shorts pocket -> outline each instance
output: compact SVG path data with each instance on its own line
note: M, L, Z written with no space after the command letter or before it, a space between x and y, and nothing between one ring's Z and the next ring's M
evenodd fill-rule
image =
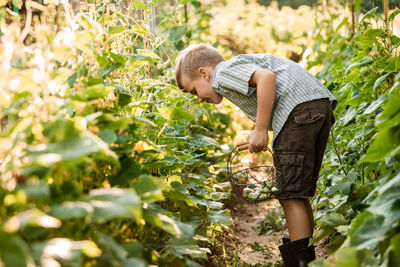
M303 173L304 159L305 157L303 153L299 152L276 152L276 161L275 163L276 167L280 173L277 180L278 188L281 192L297 192L302 190L303 184Z
M295 124L301 125L310 124L320 120L321 119L325 118L325 113L322 111L315 110L312 110L308 111L304 111L297 113L299 114L294 114L294 121L297 123Z

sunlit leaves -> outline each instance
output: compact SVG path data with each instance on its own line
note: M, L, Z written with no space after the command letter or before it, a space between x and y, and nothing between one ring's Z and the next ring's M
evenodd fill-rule
M56 218L52 217L37 209L31 209L19 213L15 215L9 219L5 222L3 227L4 231L12 233L24 229L29 226L35 227L52 228L59 228L61 225L61 221Z
M115 218L132 218L139 219L142 217L141 202L139 198L136 193L132 190L119 188L113 188L109 189L98 189L92 190L86 200L94 207L94 213L93 218L99 222L103 222Z
M102 252L93 241L89 240L76 241L66 238L54 238L48 241L34 244L33 249L37 257L35 259L37 263L44 266L59 265L59 264L78 267L82 265L84 256L95 258L100 256Z
M221 202L229 197L228 192L214 192L214 175L224 176L220 169L211 173L208 169L223 160L223 154L217 154L223 131L229 125L229 114L211 114L210 106L193 103L192 98L182 95L171 83L171 49L164 46L161 52L162 39L154 37L147 28L147 22L134 22L116 5L101 5L89 2L87 10L83 1L82 10L76 17L68 17L61 7L57 12L61 14L52 26L48 21L54 21L44 13L40 20L34 21L23 49L18 50L9 65L11 76L6 93L0 101L2 108L0 119L6 118L6 131L2 128L0 163L2 214L3 222L0 233L0 262L10 266L39 265L64 265L145 266L158 263L158 259L196 266L194 260L204 259L208 250L201 247L199 240L207 240L209 229L226 229L231 222L229 213ZM191 33L188 25L174 26L169 35L170 41L183 39ZM135 7L144 11L156 2L135 1ZM220 118L212 122L206 116ZM11 41L8 47L14 49Z
M82 101L88 101L100 98L102 98L108 95L112 92L112 87L104 85L105 84L99 84L91 86L90 86L83 88L80 90L72 91L69 95L73 100ZM104 73L99 73L100 76L105 76L110 72L112 72L108 70Z
M189 113L185 111L181 108L177 107L158 107L158 109L161 115L165 118L169 120L185 120L189 121L193 119L194 117L194 115Z

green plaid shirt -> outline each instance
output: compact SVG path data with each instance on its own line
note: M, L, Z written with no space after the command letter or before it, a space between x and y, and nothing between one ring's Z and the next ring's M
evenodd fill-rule
M272 122L269 129L274 131L273 140L277 137L292 110L299 104L305 102L317 99L328 98L334 108L337 102L336 98L332 95L328 89L321 84L321 82L296 63L288 59L265 54L248 54L241 55L220 63L216 66L213 77L212 85L217 92L239 107L251 120L256 121L257 107L257 92L255 87L250 87L248 83L253 73L259 68L267 69L276 75L276 94L272 114Z

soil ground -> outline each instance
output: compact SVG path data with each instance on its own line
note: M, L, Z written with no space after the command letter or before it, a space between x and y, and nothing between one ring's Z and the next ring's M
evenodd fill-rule
M264 265L282 262L281 256L278 247L282 243L281 238L284 236L289 236L285 225L283 230L272 230L265 234L260 234L257 228L268 212L271 212L271 210L280 207L278 200L269 200L271 201L262 202L255 204L247 204L240 201L235 208L231 210L234 223L234 237L230 240L234 240L234 244L231 244L231 248L235 250L235 252L240 259L240 263L236 266L246 266L258 264ZM327 256L326 250L327 240L323 239L315 245L316 255L317 258L326 258ZM259 244L258 249L254 249L255 241ZM253 249L251 246L253 243Z

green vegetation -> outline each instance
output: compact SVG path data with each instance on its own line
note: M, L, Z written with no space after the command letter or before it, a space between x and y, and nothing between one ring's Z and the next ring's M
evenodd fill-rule
M319 260L311 266L345 266L351 262L350 266L395 266L399 261L400 253L398 249L400 213L397 196L400 188L400 164L399 160L400 144L400 107L398 103L400 95L399 79L400 59L398 49L400 38L392 34L388 27L375 25L386 25L376 8L369 11L362 19L356 30L356 34L352 37L349 28L346 31L347 19L336 28L332 27L333 17L321 23L315 34L316 44L314 48L318 55L313 64L320 64L324 67L318 75L338 98L338 106L335 111L337 120L333 128L318 188L319 194L314 200L319 231L314 240L318 240L325 236L330 236L328 251L333 254L333 259L328 261ZM388 20L393 20L399 11L393 11Z
M81 13L74 17L68 5L46 5L48 12L30 17L31 13L14 17L5 11L3 19L0 48L2 54L0 116L2 122L0 140L0 202L0 263L15 267L33 264L45 266L57 261L64 266L145 266L152 264L163 266L200 266L206 264L210 248L218 244L216 237L231 225L231 216L223 203L230 197L230 188L224 180L224 160L228 151L222 150L220 144L231 143L226 130L230 122L228 115L211 111L210 105L201 105L190 96L182 94L170 83L172 76L170 55L165 54L162 39L151 34L145 26L147 21L135 22L121 5L91 3L81 7ZM147 8L138 2L136 7L147 13Z
M178 91L173 80L173 60L178 50L192 42L208 40L228 57L243 52L264 52L285 56L298 54L339 99L335 114L337 120L333 128L318 186L318 195L313 201L317 226L314 242L329 236L329 260L316 260L311 266L396 266L400 264L400 208L398 196L400 191L400 58L399 54L400 38L393 34L392 24L399 11L391 11L387 22L377 9L370 10L357 25L353 36L348 19L333 9L321 9L315 21L312 9L304 6L298 9L259 6L255 1L250 1L242 8L236 8L237 0L217 1L214 8L212 1L185 1L165 3L149 1L148 6L141 1L82 1L77 13L68 5L49 0L45 5L29 1L0 1L0 121L0 265L11 266L148 266L211 266L210 256L220 255L217 263L222 266L234 266L241 261L236 256L227 256L221 236L232 229L229 208L235 203L226 174L225 165L237 129L252 127L232 118L240 115L230 106L214 108ZM260 231L265 232L282 227L281 212L270 212L260 225ZM151 11L157 4L159 18L153 19ZM224 21L218 8L224 4L226 17ZM241 32L234 26L238 20L244 24ZM152 23L158 26L157 30L147 26ZM262 17L259 12L272 15ZM254 17L245 15L254 11ZM271 16L278 13L279 20ZM264 250L254 244L254 249Z

